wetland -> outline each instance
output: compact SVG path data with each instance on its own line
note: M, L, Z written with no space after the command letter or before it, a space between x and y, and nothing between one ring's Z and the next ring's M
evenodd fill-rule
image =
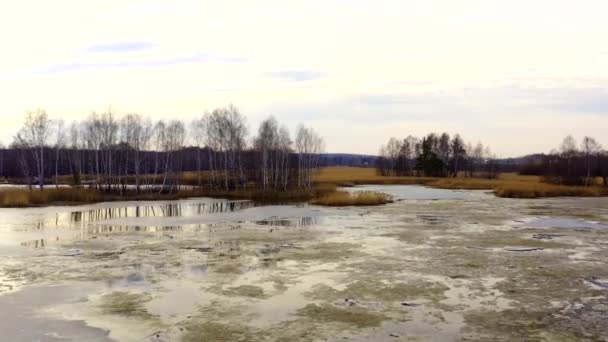
M569 198L515 199L499 198L486 191L435 189L412 185L373 185L347 188L343 191L377 191L392 195L393 202L382 206L324 207L307 204L263 205L251 201L202 198L171 201L114 202L75 206L0 209L0 329L6 341L392 341L608 341L608 198Z

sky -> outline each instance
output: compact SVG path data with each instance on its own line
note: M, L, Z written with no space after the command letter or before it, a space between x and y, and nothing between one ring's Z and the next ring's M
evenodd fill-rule
M580 141L585 134L594 137L607 148L608 114L608 3L604 0L502 0L225 0L219 1L167 0L146 1L124 0L21 0L3 4L0 19L0 141L9 144L28 111L43 107L52 118L69 121L83 119L92 111L102 112L110 107L118 113L138 113L155 118L191 120L216 107L234 103L247 117L252 134L260 121L272 115L293 130L300 123L313 127L325 139L327 152L374 154L391 137L421 136L429 132L460 133L466 141L483 141L500 158L553 150L568 133Z

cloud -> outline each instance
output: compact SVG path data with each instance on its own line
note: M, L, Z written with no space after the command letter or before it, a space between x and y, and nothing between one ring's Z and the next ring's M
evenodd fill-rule
M51 74L63 72L86 70L116 69L127 68L159 67L176 65L214 62L225 63L244 63L248 59L237 57L230 57L216 56L205 53L197 53L195 54L166 59L141 60L121 61L99 62L72 62L60 64L56 64L44 67L34 70L34 74Z
M321 121L348 121L372 126L386 124L394 124L406 122L441 122L445 124L456 124L500 126L506 123L519 123L529 121L535 116L539 118L549 116L565 118L578 115L586 117L608 117L608 81L600 79L581 81L577 85L566 82L556 82L546 86L519 84L511 84L482 88L464 87L442 91L414 92L410 91L374 92L349 95L321 102L275 103L266 107L264 111L278 115L285 120L297 122L303 118L310 122Z
M97 44L86 47L84 51L91 53L101 53L124 52L133 52L147 50L157 47L158 45L150 42L136 41L132 41L130 42L117 42L113 43Z
M298 82L303 81L309 81L318 79L322 78L326 76L326 74L322 72L310 70L286 70L282 71L268 72L265 76L278 79Z

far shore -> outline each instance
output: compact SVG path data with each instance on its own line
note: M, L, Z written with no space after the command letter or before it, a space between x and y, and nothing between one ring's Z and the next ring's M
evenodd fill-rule
M157 191L158 187L153 190L136 191L133 185L126 186L126 191L99 191L86 186L74 187L68 184L47 184L43 191L36 187L29 188L24 185L3 184L0 188L0 207L32 207L82 204L115 201L142 200L173 200L198 197L208 197L251 200L267 203L308 202L323 205L379 205L391 202L389 198L380 196L369 197L365 201L361 195L359 200L349 199L337 192L337 188L361 185L420 185L444 189L481 190L492 191L497 197L512 198L577 197L591 197L608 196L608 187L599 185L589 186L568 186L543 183L539 177L531 176L521 176L514 173L500 173L496 179L460 177L454 178L378 176L373 168L347 167L329 167L317 169L314 186L309 189L289 188L283 191L250 187L227 190L198 187L191 185L180 185L179 191Z

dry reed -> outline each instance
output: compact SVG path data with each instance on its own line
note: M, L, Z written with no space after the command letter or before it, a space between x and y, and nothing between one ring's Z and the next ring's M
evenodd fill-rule
M368 206L381 205L393 202L391 197L385 193L370 191L358 191L354 192L340 191L336 191L320 197L312 202L314 204L329 206Z

